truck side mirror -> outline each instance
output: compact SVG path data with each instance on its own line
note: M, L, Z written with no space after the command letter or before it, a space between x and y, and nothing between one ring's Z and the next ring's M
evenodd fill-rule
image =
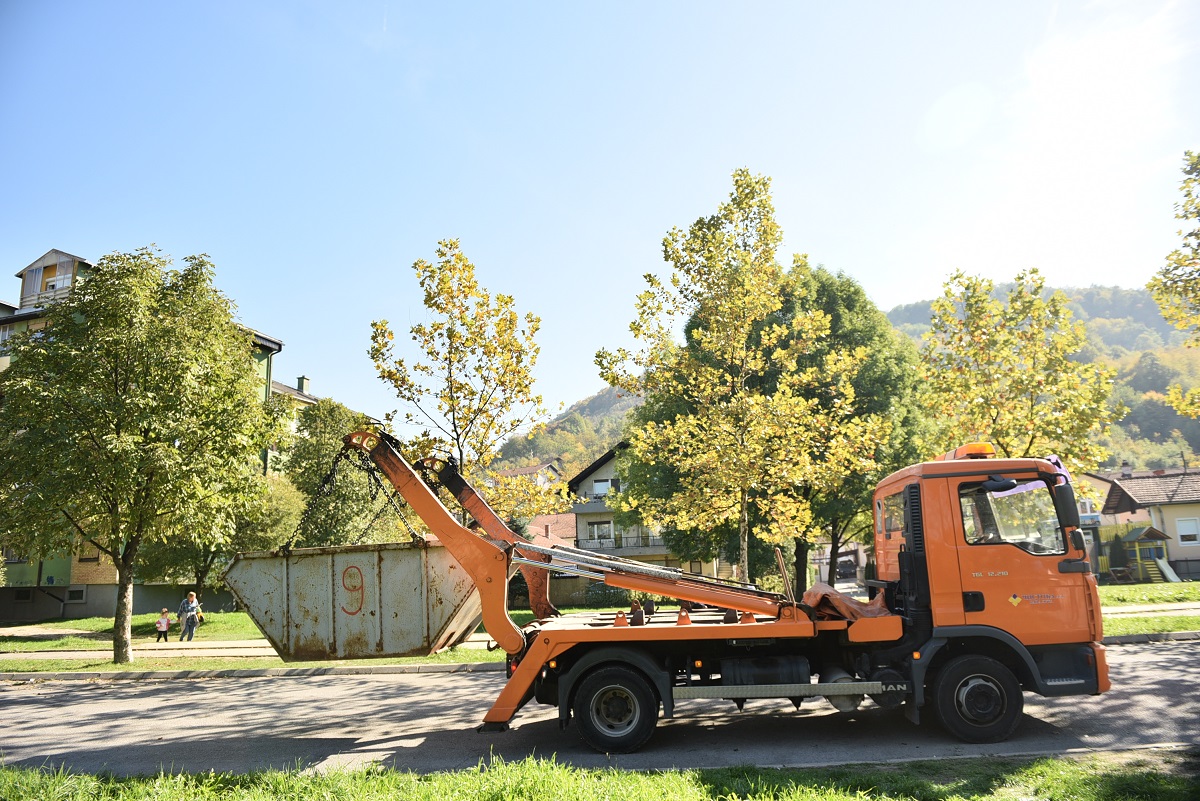
M1086 545L1082 531L1079 528L1072 530L1070 535L1072 547L1074 550L1081 551L1085 550Z
M1073 488L1069 482L1055 485L1052 489L1054 504L1060 525L1064 528L1079 528L1080 520L1078 508Z

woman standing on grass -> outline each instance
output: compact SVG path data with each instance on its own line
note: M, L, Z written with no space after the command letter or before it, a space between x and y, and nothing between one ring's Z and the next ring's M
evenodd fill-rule
M181 627L180 641L186 640L191 641L198 622L202 619L202 611L195 592L189 592L181 604L178 613L178 617L181 622Z

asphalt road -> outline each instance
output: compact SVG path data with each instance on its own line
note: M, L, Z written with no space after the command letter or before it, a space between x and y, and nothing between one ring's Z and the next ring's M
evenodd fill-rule
M984 746L963 745L930 723L915 728L900 713L867 705L854 714L835 713L824 700L809 701L797 713L788 702L750 701L742 714L729 702L683 701L674 720L661 720L653 739L638 753L608 758L585 747L573 726L560 732L555 709L531 703L518 715L508 733L477 733L475 729L505 680L501 673L238 678L123 681L9 683L0 687L0 760L10 766L64 766L73 771L124 775L176 771L244 772L268 768L318 768L376 762L399 769L426 772L472 767L496 756L512 761L535 755L582 767L618 766L629 769L663 769L736 765L801 766L998 755L1048 754L1176 746L1200 747L1200 689L1193 677L1200 660L1200 640L1117 646L1108 650L1114 689L1103 696L1051 699L1026 694L1026 719L1010 741Z

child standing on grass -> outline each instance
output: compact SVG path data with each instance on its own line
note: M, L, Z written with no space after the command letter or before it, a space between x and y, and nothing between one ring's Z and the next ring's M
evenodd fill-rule
M169 615L169 610L163 607L160 617L156 621L156 626L157 632L156 643L161 641L164 642L168 641L168 634L171 622Z

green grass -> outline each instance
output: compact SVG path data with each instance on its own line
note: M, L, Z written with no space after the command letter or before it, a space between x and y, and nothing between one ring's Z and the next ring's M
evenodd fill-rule
M1200 602L1200 582L1179 582L1175 583L1141 584L1129 585L1110 585L1098 587L1102 606L1114 606L1193 602Z
M1160 616L1132 617L1105 617L1103 623L1103 629L1105 637L1133 634L1143 634L1185 631L1200 631L1200 616L1178 615L1164 615Z
M240 640L262 638L261 633L247 614L243 612L205 612L205 622L200 628L210 640ZM112 617L93 617L76 619L43 621L27 625L48 629L82 630L111 641L114 626ZM133 615L131 623L131 633L135 640L141 637L156 638L155 622L160 615L154 613ZM176 622L171 630L177 638L180 629ZM171 612L172 621L177 616ZM19 629L21 624L12 624Z
M0 654L19 652L63 650L93 650L112 647L113 621L109 618L84 618L72 620L59 620L28 624L43 629L82 630L89 634L65 633L59 636L17 634L0 638ZM258 639L264 637L247 614L242 612L215 612L205 614L205 621L196 632L198 640L236 641ZM135 615L131 627L131 635L135 643L155 640L157 632L154 625L157 614ZM527 610L512 610L511 616L518 626L523 626L534 619L533 613ZM597 611L578 608L563 609L564 614ZM177 640L180 628L176 625L171 628L171 641Z
M244 774L209 773L122 778L23 768L0 768L0 797L10 801L53 799L64 801L192 801L218 798L233 801L281 801L295 799L323 799L353 801L483 799L550 799L557 801L606 801L610 799L649 801L722 801L726 799L852 801L974 801L978 799L1071 799L1075 801L1117 801L1121 799L1152 799L1156 801L1190 801L1200 793L1195 756L1170 752L1149 758L1123 755L1082 759L981 759L907 763L902 765L858 765L806 770L742 768L642 772L611 769L578 769L535 757L510 763L497 759L467 770L425 775L387 769L336 770L316 773L293 770Z

